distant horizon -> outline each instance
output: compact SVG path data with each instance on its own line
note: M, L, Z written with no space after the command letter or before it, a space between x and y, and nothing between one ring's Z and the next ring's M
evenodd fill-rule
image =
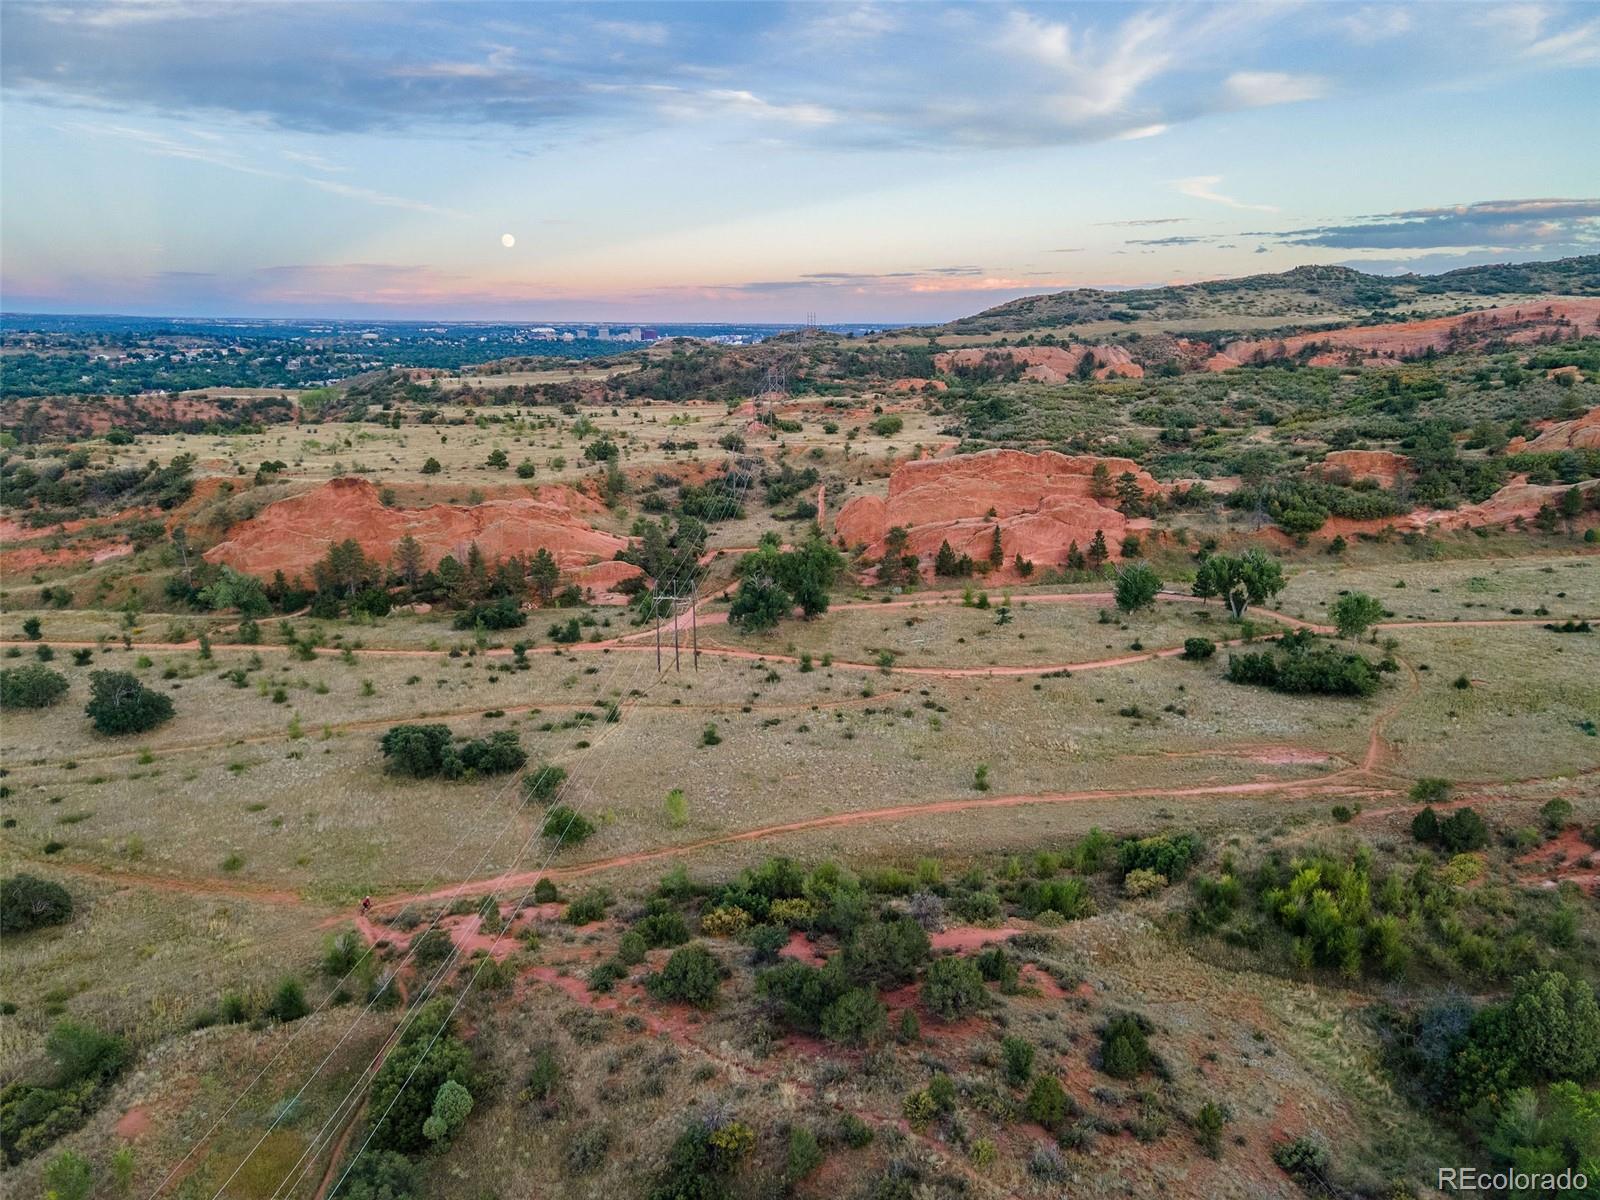
M744 328L796 329L804 327L806 322L705 319L664 321L655 319L520 317L375 317L316 314L274 315L270 314L84 311L30 309L26 310L0 309L0 321L26 317L121 319L149 321L244 322L281 323L336 322L351 324L392 325L434 324L468 326L531 325L671 328L717 326ZM860 327L869 326L902 327L916 322L866 321L818 322L816 328Z
M665 320L654 317L589 317L429 315L234 312L112 311L36 308L18 309L0 308L0 321L29 317L281 323L336 322L381 325L571 325L672 328L687 326L718 326L783 330L801 328L808 323L805 319L785 320L740 319L718 316ZM1379 278L1434 277L1476 267L1501 266L1509 267L1597 256L1593 253L1488 258L1484 262L1432 271L1363 271L1361 263L1305 261L1279 270L1218 274L1199 278L1132 284L1082 284L1024 292L979 308L964 309L942 318L825 320L818 314L817 328L908 328L949 323L1016 299L1080 290L1116 293L1156 289L1263 276L1280 276L1301 268L1332 267L1347 269Z

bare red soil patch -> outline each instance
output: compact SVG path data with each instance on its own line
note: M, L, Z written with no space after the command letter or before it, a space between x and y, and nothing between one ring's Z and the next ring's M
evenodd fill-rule
M870 553L882 554L887 530L899 526L908 531L908 549L929 564L943 542L977 560L988 560L995 528L1000 530L1002 552L1008 564L1017 555L1042 566L1063 563L1072 541L1085 551L1098 531L1103 531L1114 557L1127 531L1147 526L1147 522L1132 520L1094 494L1093 472L1103 462L1113 480L1130 473L1145 494L1157 492L1161 486L1131 459L993 450L974 454L902 463L891 474L886 499L871 495L854 498L837 513L834 530L848 545L864 544Z
M569 487L541 487L535 496L466 506L442 504L406 510L388 508L382 503L377 487L364 479L339 478L300 495L273 503L232 531L232 537L207 551L205 558L265 577L280 569L289 575L304 574L336 543L353 538L368 555L385 564L392 561L397 543L409 534L422 545L426 566L434 566L446 555L462 556L474 541L489 559L549 550L563 570L575 571L608 564L628 540L596 528L585 518L603 511L603 506ZM626 576L627 564L619 564L595 575L596 582L612 587Z

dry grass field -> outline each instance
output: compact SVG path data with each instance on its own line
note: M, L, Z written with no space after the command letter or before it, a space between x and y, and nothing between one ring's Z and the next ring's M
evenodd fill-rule
M109 1180L118 1151L131 1153L131 1192L148 1195L176 1168L169 1195L325 1199L334 1168L371 1126L366 1067L395 1053L384 1040L436 984L412 959L412 939L446 928L444 986L473 1059L475 1112L448 1150L417 1155L420 1195L636 1195L702 1098L762 1129L753 1157L778 1172L793 1129L814 1131L827 1161L792 1192L854 1195L863 1179L916 1178L934 1195L1047 1195L1292 1196L1297 1187L1272 1161L1284 1139L1311 1134L1335 1146L1338 1177L1360 1191L1421 1177L1459 1128L1429 1122L1390 1067L1375 1005L1410 1003L1443 978L1491 998L1509 984L1451 975L1439 949L1403 981L1295 967L1269 928L1203 939L1190 930L1191 881L1133 894L1116 868L1051 865L1086 840L1195 836L1207 875L1281 851L1369 852L1400 870L1431 854L1410 837L1417 781L1439 777L1491 823L1480 890L1458 889L1471 920L1551 921L1594 883L1579 836L1600 818L1600 639L1543 624L1600 617L1600 558L1580 542L1509 532L1353 543L1342 557L1284 545L1285 589L1244 628L1186 593L1199 536L1246 545L1241 517L1172 517L1149 549L1172 594L1134 615L1118 613L1103 581L1028 586L948 583L903 594L841 578L826 614L752 633L727 622L739 557L768 533L799 543L808 523L752 490L742 517L708 525L696 665L683 621L682 670L657 669L653 630L620 605L532 611L520 629L456 629L448 606L372 618L272 612L242 645L239 613L201 611L164 591L179 564L169 536L103 560L38 561L4 578L3 667L43 663L67 681L59 704L7 712L1 730L5 868L62 884L73 899L68 923L6 939L0 1079L45 1078L48 1037L64 1017L123 1035L133 1060L56 1145L9 1168L17 1194L37 1194L50 1156L71 1148ZM593 523L626 535L675 475L701 481L733 457L718 440L739 433L750 456L820 472L830 513L854 494L881 493L894 462L949 448L944 415L920 398L866 392L779 406L802 429L778 434L720 403L551 409L441 404L430 423L302 423L251 434L141 436L135 446L90 445L96 464L127 465L192 453L200 491L182 512L200 549L272 501L353 472L391 490L394 506L472 502L600 476L583 447L612 438L632 489ZM715 889L774 854L858 872L887 917L936 900L948 949L971 955L987 938L1024 968L1017 990L989 984L985 1009L946 1022L909 983L882 988L889 1035L857 1048L782 1026L743 941L704 925ZM1372 594L1386 613L1365 642L1332 644L1393 666L1368 697L1291 695L1228 681L1229 655L1263 650L1291 624L1327 625L1331 605L1351 590ZM662 903L658 881L681 870L671 895L724 970L717 1004L704 1010L652 999L641 983L672 954L655 945L607 992L594 974ZM386 769L379 739L394 725L431 723L465 739L511 732L528 758L523 770L462 779L406 778ZM125 671L174 704L174 718L126 737L97 733L84 711L93 671ZM1027 1114L1026 1092L995 1083L1006 1037L1025 1039L1069 1095L1074 1117L1049 1133ZM1102 1071L1102 1029L1126 1012L1145 1022L1160 1068L1120 1081ZM524 790L547 766L567 772L558 796L594 826L583 840L540 837L548 798ZM1027 881L1064 874L1084 884L1089 905L1071 921L1026 908ZM95 549L128 529L108 517L24 545ZM948 1074L960 1114L913 1120L906 1098ZM1228 1105L1219 1159L1195 1150L1200 1109L1218 1097ZM955 915L967 879L986 880L1005 905L976 920ZM453 379L477 388L589 378L582 369ZM562 906L596 888L611 899L603 920L575 927ZM818 923L784 953L841 952L848 939ZM285 979L300 981L310 1015L282 1021L273 1006ZM561 1086L540 1100L530 1079L544 1050L560 1061ZM360 966L329 971L330 940L348 932ZM1596 946L1592 912L1578 921L1567 964ZM1566 832L1539 832L1549 800L1573 805ZM888 437L866 428L880 402L904 418ZM532 887L547 870L561 900L533 906ZM1203 662L1178 655L1194 637L1220 644ZM274 459L286 466L257 487L255 469ZM551 631L578 620L576 645ZM378 916L356 925L364 895Z

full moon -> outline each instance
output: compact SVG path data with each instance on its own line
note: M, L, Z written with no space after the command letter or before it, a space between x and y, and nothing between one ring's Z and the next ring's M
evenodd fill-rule
M514 247L516 240L513 234L509 233L505 233L501 235L500 241L503 246L508 249Z

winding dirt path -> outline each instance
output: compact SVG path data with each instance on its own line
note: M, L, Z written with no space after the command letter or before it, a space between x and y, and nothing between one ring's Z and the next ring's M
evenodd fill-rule
M374 911L388 911L419 903L478 896L505 888L529 887L540 878L570 879L673 858L718 846L766 840L795 833L982 809L1134 799L1163 799L1274 793L1311 793L1362 797L1394 794L1391 788L1341 782L1364 773L1359 768L1346 768L1308 780L1278 780L1172 788L1156 788L983 796L919 804L911 803L840 813L736 831L693 841L567 866L503 875L427 892L391 897L374 904Z

